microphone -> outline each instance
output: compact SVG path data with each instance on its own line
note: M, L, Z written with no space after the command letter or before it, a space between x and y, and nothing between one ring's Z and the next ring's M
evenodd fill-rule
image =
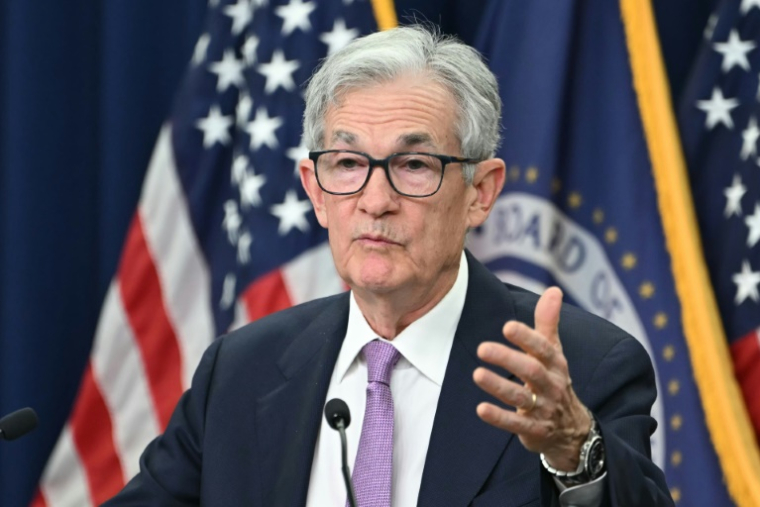
M337 397L328 401L325 407L324 411L326 419L330 427L338 431L340 435L342 451L342 471L347 492L350 507L356 507L356 501L351 480L350 470L347 461L347 446L345 430L349 425L351 421L350 411L346 403Z
M13 440L22 436L36 428L38 423L38 416L32 408L27 407L18 410L0 419L0 438L7 440Z

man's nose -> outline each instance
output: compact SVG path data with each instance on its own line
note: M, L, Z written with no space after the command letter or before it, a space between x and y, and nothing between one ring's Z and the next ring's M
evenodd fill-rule
M359 200L359 207L364 211L374 216L379 216L385 213L397 209L398 205L397 199L399 196L393 188L383 167L379 165L370 168L370 172L369 179L361 193Z

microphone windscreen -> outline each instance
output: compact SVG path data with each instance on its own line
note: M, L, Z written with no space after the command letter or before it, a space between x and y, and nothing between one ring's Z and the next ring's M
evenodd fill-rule
M38 421L38 417L33 409L28 407L16 411L0 419L0 430L2 437L7 440L13 440L31 431L37 427Z
M335 398L330 400L329 400L325 406L325 416L327 421L331 428L336 429L338 420L343 419L345 428L349 426L351 420L350 411L346 403L341 399Z

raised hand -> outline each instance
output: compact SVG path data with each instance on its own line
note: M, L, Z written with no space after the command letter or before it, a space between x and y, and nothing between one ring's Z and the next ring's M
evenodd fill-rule
M581 447L591 429L591 419L587 410L574 393L558 331L562 294L558 287L550 287L540 298L535 309L535 330L518 321L508 321L503 328L504 337L522 350L515 350L502 343L490 342L482 343L478 349L478 356L484 361L509 371L522 380L524 384L509 380L486 368L478 367L472 376L479 387L505 404L517 407L515 412L485 402L478 405L477 413L484 421L497 427L517 434L522 444L531 451L544 454L548 462L555 468L565 471L576 470Z

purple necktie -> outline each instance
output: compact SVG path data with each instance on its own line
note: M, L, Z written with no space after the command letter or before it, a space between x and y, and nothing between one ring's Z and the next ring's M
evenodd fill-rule
M391 488L393 453L394 408L390 385L390 380L393 369L401 355L392 344L376 340L365 345L362 349L367 362L368 372L368 379L366 408L353 476L357 507L391 507Z

